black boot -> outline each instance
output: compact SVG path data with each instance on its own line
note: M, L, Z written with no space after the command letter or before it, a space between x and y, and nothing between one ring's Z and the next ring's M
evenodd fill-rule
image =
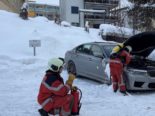
M125 92L127 91L120 91L124 96L129 95Z
M49 112L47 112L43 109L39 109L38 112L39 112L41 116L49 116L48 113Z
M118 89L114 90L114 93L118 92L117 91L117 90Z

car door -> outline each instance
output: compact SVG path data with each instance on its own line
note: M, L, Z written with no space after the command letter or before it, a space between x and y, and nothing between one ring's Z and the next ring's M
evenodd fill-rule
M89 74L91 77L92 78L96 80L103 80L105 67L104 64L103 60L104 62L104 57L103 52L101 47L97 45L92 45L91 50L93 55L92 56L90 60L89 58L88 71L89 69Z
M75 55L74 60L76 67L77 73L80 75L87 76L87 75L88 69L87 71L88 67L89 62L88 62L91 55L90 56L91 53L90 52L91 44L84 44L76 48L76 57Z

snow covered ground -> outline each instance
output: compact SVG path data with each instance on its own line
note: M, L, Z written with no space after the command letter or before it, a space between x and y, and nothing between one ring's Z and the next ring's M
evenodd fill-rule
M64 27L57 25L43 17L31 18L27 21L20 19L17 14L15 14L3 11L0 11L0 42L0 105L0 116L39 116L37 111L40 107L37 102L37 97L39 86L45 71L47 68L47 63L50 58L55 57L64 57L65 52L80 44L81 43L93 41L103 41L98 35L99 30L93 29L90 30L90 34L86 33L83 28L73 27ZM155 93L149 92L138 93L134 93L128 96L122 96L119 92L113 94L112 87L85 79L77 78L74 84L78 86L83 92L82 105L80 116L144 116L154 116L155 112ZM33 48L29 48L29 40L34 40L32 39L37 39L41 40L41 47L36 48L37 55L33 57ZM62 75L66 81L68 75L65 69L62 74Z

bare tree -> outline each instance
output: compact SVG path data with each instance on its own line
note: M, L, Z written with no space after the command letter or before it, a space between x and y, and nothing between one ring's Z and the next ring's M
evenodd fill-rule
M20 8L25 0L1 0L1 2L2 2L6 5L11 9L13 10L11 11L18 13L20 9Z
M155 30L154 26L152 25L153 21L154 19L155 21L155 7L153 6L154 2L154 0L129 0L134 3L134 8L130 10L128 14L129 14L130 17L132 17L133 28L136 29L138 29L142 31L149 31L153 30L151 31Z

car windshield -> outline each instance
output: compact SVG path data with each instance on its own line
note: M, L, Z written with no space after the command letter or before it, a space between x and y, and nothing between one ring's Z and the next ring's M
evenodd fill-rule
M106 54L107 54L108 57L110 57L110 52L111 54L112 50L116 45L104 45L103 48L104 49Z

